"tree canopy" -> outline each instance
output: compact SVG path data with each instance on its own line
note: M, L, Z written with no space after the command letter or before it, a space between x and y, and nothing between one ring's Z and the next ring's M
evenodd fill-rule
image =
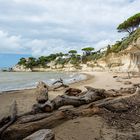
M87 54L85 55L90 55L91 53L94 49L93 47L85 47L87 48L83 48L82 51L83 51Z
M78 53L77 52L76 50L71 50L67 53L74 54Z
M19 62L17 63L20 65L25 65L26 63L26 59L24 58L20 58Z
M140 13L138 13L130 17L122 23L117 27L118 32L128 32L130 35L132 33L139 27L140 23Z

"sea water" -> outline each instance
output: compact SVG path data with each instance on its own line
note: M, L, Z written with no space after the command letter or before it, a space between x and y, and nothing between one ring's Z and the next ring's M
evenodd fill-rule
M86 79L86 75L78 73L72 72L0 72L0 92L3 91L15 90L22 89L34 88L36 86L39 81L43 81L50 85L57 80L61 78L65 81L63 82L67 84L82 80Z

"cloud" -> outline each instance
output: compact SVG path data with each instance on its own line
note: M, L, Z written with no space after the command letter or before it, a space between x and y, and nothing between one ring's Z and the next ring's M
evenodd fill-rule
M3 53L10 53L14 52L18 53L23 49L21 45L20 44L20 36L9 36L9 34L5 32L1 31L0 32L0 52Z
M110 43L112 43L121 38L124 35L117 33L116 29L117 25L130 16L140 11L139 10L140 0L105 0L107 1L99 0L71 0L69 1L63 0L3 0L5 1L0 0L0 22L1 20L0 29L0 41L2 42L0 46L0 52L9 53L29 53L34 56L46 55L51 53L60 52L66 52L70 49L76 49L80 51L82 47L88 46L92 46L97 49L101 48Z

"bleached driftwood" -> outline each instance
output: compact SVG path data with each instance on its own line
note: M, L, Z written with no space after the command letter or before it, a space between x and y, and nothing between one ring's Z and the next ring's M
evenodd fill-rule
M41 81L41 82L38 83L36 90L37 94L37 98L36 99L38 103L45 103L48 99L48 92L49 86L45 83Z
M12 124L16 121L17 113L17 105L16 101L14 101L10 108L10 118L9 122L8 122L4 125L2 125L4 126L0 128L0 137L4 131Z
M65 84L64 83L63 79L61 77L60 80L55 81L52 85L52 86L49 87L49 90L56 90L63 87L64 88L68 88L69 86ZM60 85L55 85L58 84Z
M54 132L50 129L42 129L38 131L29 136L22 140L55 140L55 136Z
M78 97L65 95L58 96L51 101L47 102L46 103L42 105L38 104L34 105L35 106L34 110L35 108L35 112L40 111L45 111L46 109L46 113L48 109L48 112L55 110L62 106L67 105L74 105L72 106L76 107L86 104L93 102L97 100L99 100L107 97L104 95L105 91L106 90L98 89L87 89L87 91L85 95L79 96Z

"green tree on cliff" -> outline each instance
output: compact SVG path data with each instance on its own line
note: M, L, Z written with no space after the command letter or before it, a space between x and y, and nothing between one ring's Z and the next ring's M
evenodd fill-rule
M19 62L17 63L20 65L24 65L24 67L26 63L26 59L24 58L20 58Z
M36 58L32 57L29 57L27 61L26 62L26 67L28 68L32 68L37 65L37 63Z
M91 52L95 49L92 47L85 47L87 48L83 48L82 51L85 51L83 52L87 55L85 56L91 55Z
M118 32L128 32L130 35L132 33L139 27L140 23L140 13L138 13L130 17L122 23L117 27Z
M37 63L42 66L44 67L48 61L48 58L44 56L42 56L38 58Z
M71 56L75 56L77 53L77 51L75 50L71 50L68 52Z

